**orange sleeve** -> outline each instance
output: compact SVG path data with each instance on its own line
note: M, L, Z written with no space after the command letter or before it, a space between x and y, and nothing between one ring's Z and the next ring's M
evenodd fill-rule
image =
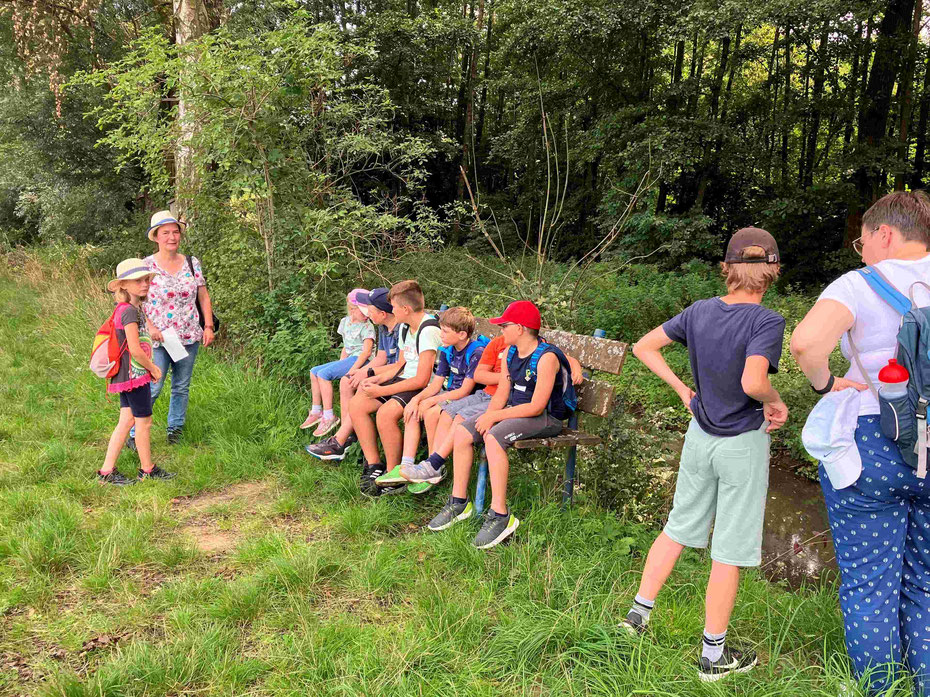
M504 345L504 341L503 336L498 336L491 340L489 344L485 347L478 365L485 365L493 368L498 362L498 357Z

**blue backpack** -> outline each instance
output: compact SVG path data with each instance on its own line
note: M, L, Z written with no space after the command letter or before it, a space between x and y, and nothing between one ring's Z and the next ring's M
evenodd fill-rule
M490 339L484 335L479 335L469 343L465 349L465 355L466 365L469 363L476 350L481 349L482 351L490 343ZM445 355L448 364L451 366L453 351L453 346L442 346L438 350ZM443 389L449 390L453 376L451 372L443 384Z
M917 478L926 478L928 440L927 425L930 412L930 317L930 307L918 308L914 300L914 286L923 285L929 290L927 283L919 282L912 285L907 296L898 291L878 269L872 266L857 270L876 294L903 317L897 337L896 361L908 370L909 376L907 396L891 399L881 396L862 365L858 351L850 335L849 340L853 356L870 389L879 400L881 429L884 435L898 444L902 457L909 466L917 470Z
M571 368L563 352L553 345L540 341L531 357L528 370L536 375L539 358L549 349L556 355L559 361L562 378L562 402L569 411L573 412L577 409L578 401L577 394L571 378ZM517 351L516 346L510 346L507 356L507 364L511 362ZM552 402L552 397L547 408L551 414ZM501 368L506 371L506 365Z

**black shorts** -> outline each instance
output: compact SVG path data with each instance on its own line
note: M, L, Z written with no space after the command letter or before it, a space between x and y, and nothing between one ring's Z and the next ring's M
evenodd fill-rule
M412 391L407 391L390 395L379 396L375 399L384 404L392 400L396 401L405 407L421 390L414 390ZM399 376L395 376L383 384L383 386L395 384L403 379Z
M152 415L151 383L146 383L145 385L128 391L120 392L120 408L130 408L134 418L145 418L153 416Z

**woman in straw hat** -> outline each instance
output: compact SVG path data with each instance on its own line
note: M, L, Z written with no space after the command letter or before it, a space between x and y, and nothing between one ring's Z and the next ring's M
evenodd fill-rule
M214 338L214 320L211 300L204 278L199 259L179 254L179 247L186 225L167 211L159 211L152 216L147 237L158 245L158 252L144 259L145 266L154 274L144 308L151 324L155 363L161 368L162 376L152 387L153 404L162 390L169 370L173 373L167 423L167 441L174 444L180 440L186 419L190 384L199 347L210 345ZM163 332L169 329L175 331L188 356L175 362L163 345ZM204 315L202 319L197 304L198 299Z
M117 304L113 314L113 323L117 342L121 348L118 371L110 380L107 392L120 394L120 414L118 423L109 441L104 463L97 475L99 482L115 485L133 484L136 480L125 477L116 468L117 459L132 427L136 429L136 444L140 462L138 478L170 479L173 475L152 464L150 444L151 417L152 413L151 382L162 378L162 371L151 359L152 349L143 306L153 274L140 259L130 258L117 265L116 278L109 282L108 290L114 294Z

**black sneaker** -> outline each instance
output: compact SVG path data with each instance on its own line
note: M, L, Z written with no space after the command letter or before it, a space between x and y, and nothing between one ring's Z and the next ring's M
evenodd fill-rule
M701 680L707 682L714 682L734 673L742 673L750 670L757 665L758 660L754 651L747 649L743 651L725 645L722 656L716 661L712 662L708 658L701 657L698 662L698 675Z
M398 494L405 493L407 489L407 483L403 484L395 485L392 486L378 487L380 493L378 495L382 497L387 496L394 494Z
M350 443L340 444L335 436L333 436L319 443L305 446L306 452L312 456L325 461L340 461L344 459L346 450Z
M347 437L345 445L342 447L347 448L353 444L358 442L358 439L354 431Z
M644 635L647 629L648 623L639 612L631 609L626 617L618 624L618 628L626 632L632 636L637 637Z
M97 482L118 486L126 486L135 484L136 480L127 478L116 469L115 469L106 475L102 475L98 470L97 477Z
M377 497L382 493L381 488L376 485L375 480L385 472L385 466L379 462L373 465L363 465L363 468L360 480L360 490L363 495L373 497Z
M151 471L145 472L141 469L138 470L138 480L149 479L155 479L166 480L173 479L177 475L174 473L170 473L155 465Z
M138 452L134 437L130 436L127 440L125 445L127 449L133 452Z
M180 429L169 429L167 432L167 444L172 445L179 443L181 439L183 434L183 430L179 428Z

